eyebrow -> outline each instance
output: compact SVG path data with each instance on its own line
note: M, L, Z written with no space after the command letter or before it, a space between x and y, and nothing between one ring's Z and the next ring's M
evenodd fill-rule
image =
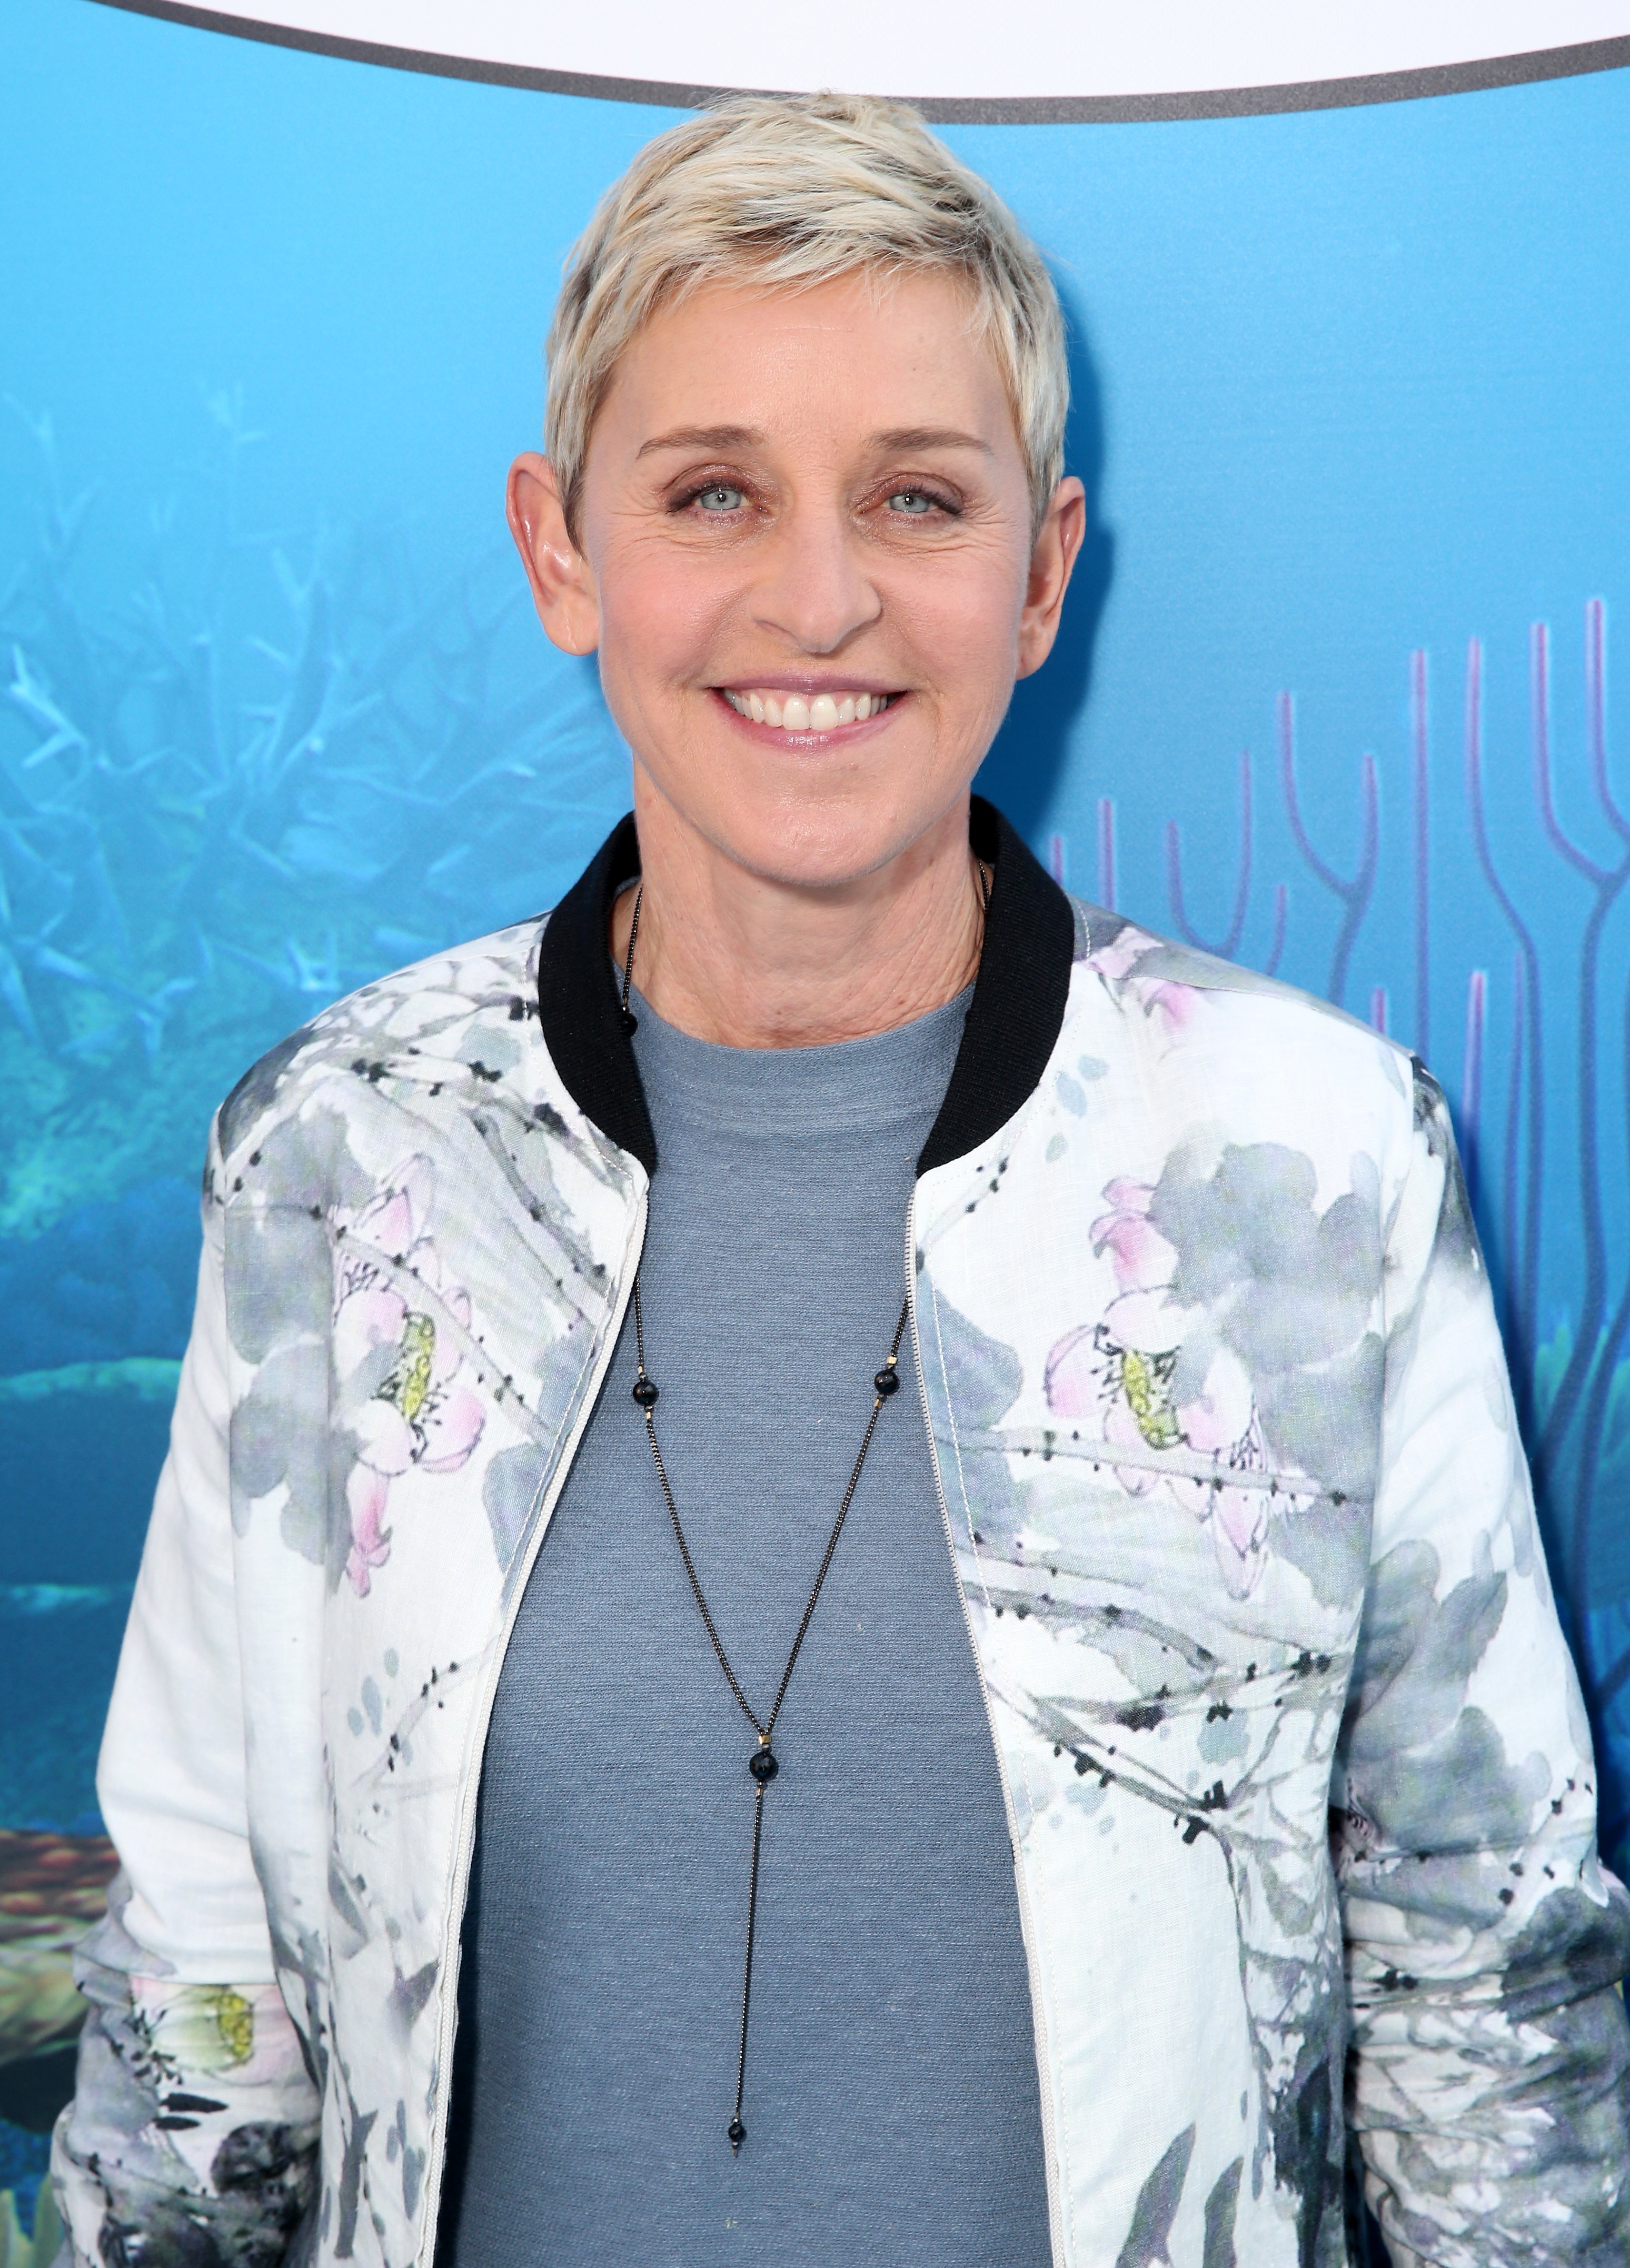
M953 428L935 426L923 426L893 429L870 436L870 446L881 451L909 453L926 449L946 448L974 451L988 457L993 453L989 444L978 437Z
M681 427L647 439L637 453L639 459L666 451L685 450L724 451L760 446L766 437L758 430L738 424ZM992 453L990 445L977 437L950 427L918 426L892 429L869 436L868 446L881 453L908 453L927 449L944 448L973 451L988 457Z
M637 453L639 459L660 452L681 449L698 449L719 451L751 446L761 443L765 437L756 430L740 425L727 424L711 427L681 427L646 440Z

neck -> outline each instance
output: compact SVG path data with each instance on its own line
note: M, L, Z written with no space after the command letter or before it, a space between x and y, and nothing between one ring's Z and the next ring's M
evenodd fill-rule
M784 1048L829 1044L896 1027L945 1005L964 989L976 974L984 930L978 871L969 850L967 795L907 848L874 871L837 883L812 886L763 875L744 867L684 825L637 773L635 795L643 877L634 980L658 1015L692 1036L730 1046ZM620 895L612 914L610 946L620 966L626 957L635 893Z

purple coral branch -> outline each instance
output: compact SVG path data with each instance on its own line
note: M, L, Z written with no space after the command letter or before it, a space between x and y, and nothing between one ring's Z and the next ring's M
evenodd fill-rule
M1602 935L1610 912L1630 878L1630 847L1614 869L1601 871L1582 945L1579 985L1579 1144L1582 1225L1585 1248L1586 1276L1578 1338L1558 1391L1541 1447L1553 1454L1563 1439L1579 1395L1586 1397L1577 1473L1570 1569L1576 1596L1585 1595L1589 1523L1614 1366L1630 1324L1630 1270L1619 1302L1604 1335L1607 1265L1601 1200L1597 1126L1597 988ZM1627 845L1630 840L1608 790L1604 628L1600 601L1592 601L1586 613L1586 685L1589 760L1604 808ZM1630 1074L1630 998L1627 992L1624 1024L1625 1069ZM1630 1144L1630 1094L1626 1092L1626 1139Z
M1515 1366L1526 1390L1536 1348L1543 1181L1545 1092L1543 1062L1543 1019L1539 961L1534 939L1495 867L1489 843L1482 783L1482 648L1474 637L1468 643L1464 717L1465 793L1475 851L1486 881L1516 940L1523 976L1517 996L1526 1013L1528 1145L1520 1254L1514 1236L1508 1259L1511 1293L1508 1313L1517 1359Z
M1630 840L1630 820L1621 812L1612 794L1608 769L1606 723L1606 633L1604 604L1599 598L1587 601L1585 611L1585 637L1587 737L1593 784L1606 817L1622 839Z
M1270 977L1276 976L1283 955L1287 934L1288 892L1287 884L1280 882L1275 886L1273 920L1271 946L1265 966L1264 973Z
M1429 797L1428 677L1427 657L1424 650L1414 650L1410 657L1410 682L1413 802L1415 1005L1414 1049L1422 1060L1430 1060Z
M1478 1183L1486 1002L1486 972L1475 968L1469 976L1461 1102L1461 1143L1469 1199L1475 1209Z
M1630 1334L1630 1271L1627 1268L1624 1289L1613 1317L1608 1328L1590 1386L1581 1451L1579 1485L1579 1526L1582 1534L1587 1528L1612 1391L1619 1353ZM1630 1675L1629 1649L1605 1677L1596 1683L1595 1697L1598 1711L1602 1712ZM1623 1049L1626 1081L1625 1095L1626 1160L1630 1167L1630 986L1626 987L1623 1019ZM1576 1586L1582 1593L1584 1568L1582 1561Z
M1600 1342L1606 1302L1606 1259L1600 1174L1597 1048L1598 968L1603 932L1614 903L1630 878L1630 848L1615 868L1604 868L1577 850L1564 836L1551 808L1548 732L1548 641L1544 624L1536 624L1531 636L1535 784L1547 834L1561 856L1593 885L1594 901L1584 927L1580 955L1577 1000L1578 1174L1584 1280L1577 1336L1535 1451L1535 1464L1544 1477L1551 1477L1588 1384L1604 1353ZM1582 1595L1590 1492L1595 1474L1582 1464L1578 1477L1569 1565L1576 1595Z
M1545 833L1559 854L1577 872L1598 889L1611 879L1611 873L1569 840L1555 811L1552 778L1549 712L1549 626L1541 621L1530 626L1530 724L1535 792Z
M1514 958L1512 1026L1508 1070L1508 1088L1504 1134L1504 1167L1501 1248L1504 1270L1503 1304L1506 1332L1515 1345L1518 1340L1522 1263L1519 1245L1521 1212L1520 1180L1528 976L1523 954L1519 951ZM1526 1363L1516 1364L1514 1382L1525 1431L1530 1380Z
M1165 832L1166 861L1169 892L1175 924L1179 932L1191 946L1230 960L1237 950L1243 930L1249 900L1252 865L1251 767L1248 750L1240 757L1240 846L1234 905L1228 926L1220 940L1208 944L1190 924L1184 904L1179 829L1175 821L1168 821Z
M1103 908L1111 913L1117 910L1116 840L1116 813L1113 799L1102 796L1097 806L1098 900Z
M1290 694L1282 691L1277 703L1282 787L1291 830L1298 850L1317 880L1344 905L1344 915L1333 951L1327 984L1327 997L1337 1006L1343 1005L1348 965L1356 935L1370 902L1377 867L1379 846L1377 782L1373 756L1366 753L1361 763L1361 845L1357 866L1351 879L1343 878L1323 859L1313 845L1302 819L1296 784L1294 703Z

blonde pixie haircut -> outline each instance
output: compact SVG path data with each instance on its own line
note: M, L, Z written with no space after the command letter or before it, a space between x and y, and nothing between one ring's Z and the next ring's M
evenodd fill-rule
M953 156L906 104L827 92L806 98L748 97L728 100L675 126L649 143L605 196L570 256L548 340L545 442L574 540L589 437L620 355L653 315L705 284L807 288L863 270L886 282L903 273L944 272L968 289L973 329L993 350L1007 387L1027 471L1036 529L1061 475L1069 385L1063 320L1056 291L1041 256L989 186Z

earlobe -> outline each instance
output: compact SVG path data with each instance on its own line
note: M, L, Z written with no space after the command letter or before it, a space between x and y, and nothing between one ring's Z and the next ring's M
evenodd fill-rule
M587 566L569 534L554 468L542 454L530 451L518 457L511 468L506 486L506 518L530 586L537 613L549 640L564 652L582 656L596 651L599 639L598 609Z

